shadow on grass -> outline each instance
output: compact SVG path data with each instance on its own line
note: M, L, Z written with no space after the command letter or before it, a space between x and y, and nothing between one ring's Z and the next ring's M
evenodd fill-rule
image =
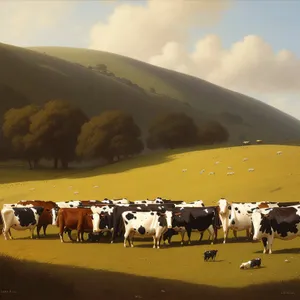
M188 155L192 152L221 148L238 147L230 145L223 144L221 145L216 145L202 146L187 148L183 148L172 150L164 150L129 158L125 160L101 167L97 166L83 168L79 166L71 168L67 170L55 170L41 166L41 168L33 170L29 170L26 163L12 162L8 162L0 163L0 184L20 182L44 180L59 179L68 179L85 178L93 176L102 175L121 173L126 171L149 166L162 164L174 160L171 156L175 155L184 154Z
M290 248L286 249L274 250L272 248L272 255L275 254L300 254L300 248ZM260 251L256 251L253 253L262 253L263 251L263 246L262 248Z
M237 297L241 296L245 299L252 299L258 297L257 299L282 299L284 295L289 295L289 299L298 299L300 291L300 281L298 280L257 285L241 288L221 288L213 286L192 284L176 280L161 279L114 272L48 264L44 264L28 261L21 261L8 257L0 256L0 300L21 299L70 299L74 300L81 299L102 299L125 300L134 299L173 300L185 298L186 299L218 299L238 299ZM259 269L254 271L259 273Z

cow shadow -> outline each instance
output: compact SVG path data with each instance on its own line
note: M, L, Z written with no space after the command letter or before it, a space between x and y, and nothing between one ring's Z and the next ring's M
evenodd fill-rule
M272 250L272 254L300 254L300 248L288 248L286 249ZM254 253L258 253L263 254L263 250L259 250L259 251L252 252Z

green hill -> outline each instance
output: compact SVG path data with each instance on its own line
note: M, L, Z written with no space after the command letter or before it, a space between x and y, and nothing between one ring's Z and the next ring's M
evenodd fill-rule
M0 86L4 86L12 91L9 95L2 95L0 90L0 113L11 107L19 106L25 102L43 103L48 100L60 98L68 100L82 108L90 117L106 109L122 109L132 114L144 132L153 118L162 113L172 111L182 111L193 117L198 124L208 119L217 119L229 129L231 136L231 142L239 142L244 139L262 139L266 142L278 142L282 143L288 140L300 139L300 121L261 102L243 95L230 91L194 77L157 67L132 59L113 54L83 49L48 47L40 47L27 49L4 44L0 44ZM103 64L107 65L110 75L105 74L88 67Z

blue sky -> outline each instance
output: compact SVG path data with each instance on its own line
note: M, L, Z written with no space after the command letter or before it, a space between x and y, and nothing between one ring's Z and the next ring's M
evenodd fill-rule
M257 98L300 119L300 44L299 40L300 26L300 0L264 0L232 0L230 7L224 7L225 0L208 0L218 3L214 8L203 8L199 1L177 0L152 0L152 2L139 0L133 1L65 1L52 1L47 3L40 1L5 1L0 1L0 41L19 46L63 46L87 48L108 51L136 58L153 64L193 75L222 86ZM200 20L206 15L213 22L198 24L190 23L194 16ZM290 51L278 54L282 50ZM183 2L185 6L180 6Z

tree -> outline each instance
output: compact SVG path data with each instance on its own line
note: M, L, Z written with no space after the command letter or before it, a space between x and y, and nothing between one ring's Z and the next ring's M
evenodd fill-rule
M107 111L98 116L94 117L88 122L83 125L78 139L78 143L76 148L76 152L78 156L89 159L96 158L103 158L110 162L112 162L116 157L118 161L122 157L139 154L144 148L142 141L140 140L141 132L139 128L135 123L132 117L128 114L117 110Z
M35 167L41 155L38 148L36 147L26 145L26 140L28 135L31 122L31 117L37 113L39 109L36 105L28 105L24 107L17 109L13 108L7 111L4 116L4 122L2 128L3 134L11 143L13 149L18 158L25 159L28 161L29 167L31 169Z
M194 122L192 118L183 113L171 113L164 116L158 119L150 126L149 130L149 134L147 140L147 145L149 149L166 148L172 149L181 147L185 147L189 146L196 145L198 141L198 129Z
M30 120L31 122L28 134L25 139L25 145L30 148L34 145L42 151L44 158L53 159L54 164L54 168L58 168L58 163L60 160L62 168L68 168L68 164L76 158L75 151L78 135L82 126L88 119L81 109L71 106L68 102L60 100L54 100L46 103L42 109L35 114L31 116Z
M228 141L229 135L229 133L227 129L217 121L210 121L203 126L202 130L199 130L199 137L200 143L205 144L209 144L222 143Z

